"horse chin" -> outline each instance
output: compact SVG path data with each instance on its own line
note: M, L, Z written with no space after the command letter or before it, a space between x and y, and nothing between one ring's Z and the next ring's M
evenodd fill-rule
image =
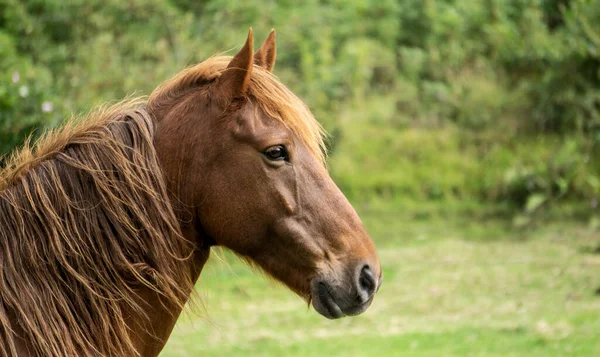
M314 308L321 315L329 319L338 319L347 316L351 316L358 315L366 311L372 302L372 298L362 304L354 305L344 304L334 297L335 295L329 285L323 281L313 281L311 285L311 301Z
M323 316L330 319L335 319L340 318L345 316L341 309L334 299L327 286L323 282L319 282L314 284L311 290L311 298L314 309Z

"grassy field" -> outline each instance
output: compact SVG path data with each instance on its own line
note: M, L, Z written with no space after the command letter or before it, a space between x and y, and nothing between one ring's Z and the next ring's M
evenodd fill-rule
M455 356L467 357L484 356L600 356L600 296L594 292L600 287L600 256L593 251L600 242L600 236L585 225L572 222L556 222L524 230L516 230L507 222L482 216L421 213L402 213L395 209L361 207L361 215L378 246L386 280L371 308L359 317L330 321L320 316L289 291L249 268L229 253L214 254L197 287L204 307L199 314L187 313L180 319L162 357L193 356Z

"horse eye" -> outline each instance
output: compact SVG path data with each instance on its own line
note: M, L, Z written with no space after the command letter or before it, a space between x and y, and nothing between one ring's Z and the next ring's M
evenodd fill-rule
M283 160L287 160L289 159L288 154L284 146L278 145L270 147L264 151L264 155L270 160L275 161Z

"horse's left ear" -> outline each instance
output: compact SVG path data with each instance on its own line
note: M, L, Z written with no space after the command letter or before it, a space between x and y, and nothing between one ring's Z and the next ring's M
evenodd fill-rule
M272 29L269 34L267 38L261 46L254 54L254 60L255 64L264 68L271 72L274 66L276 57L276 38L275 31L276 30Z
M250 81L254 61L253 50L253 35L252 28L250 28L246 42L242 49L235 55L219 79L219 89L224 97L230 100L244 96L247 92Z

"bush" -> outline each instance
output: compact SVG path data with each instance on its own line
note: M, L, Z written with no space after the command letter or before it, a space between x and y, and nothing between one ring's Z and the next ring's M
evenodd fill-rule
M332 145L331 171L345 191L356 199L367 200L374 196L390 199L474 200L507 204L517 211L533 211L565 201L591 201L599 198L600 163L600 0L438 0L326 1L280 2L211 0L202 2L183 0L118 1L0 0L0 152L7 153L33 129L54 125L72 112L83 111L98 103L118 99L133 92L149 93L157 84L185 66L217 53L232 52L252 25L259 39L273 27L278 30L279 46L276 74L308 103L315 114L335 136Z
M0 31L0 155L7 153L16 146L22 143L25 137L38 133L44 128L51 126L57 122L57 104L50 91L51 76L45 68L33 66L28 59L20 58L17 54L12 38ZM0 167L3 161L0 156Z

